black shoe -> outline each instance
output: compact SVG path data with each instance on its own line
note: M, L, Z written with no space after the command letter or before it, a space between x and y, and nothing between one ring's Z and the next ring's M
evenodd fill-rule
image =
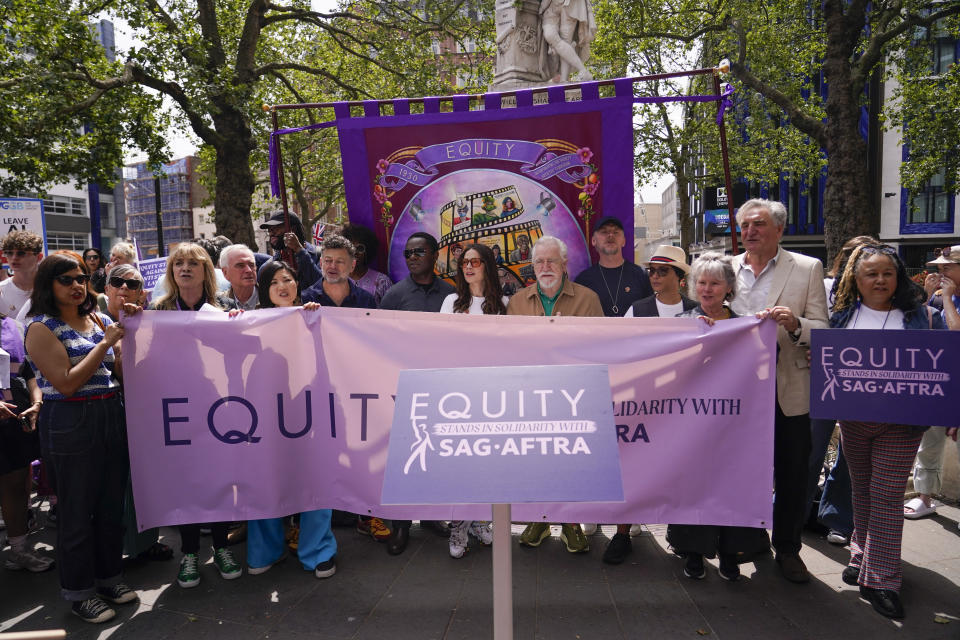
M858 567L847 566L842 572L842 581L848 585L857 586L860 573L860 568Z
M741 574L736 556L732 554L720 554L719 570L719 574L721 578L727 581L735 581L739 580Z
M878 613L887 617L900 619L904 617L904 611L897 592L889 589L876 589L863 586L860 586L860 595L869 602Z
M693 579L703 579L706 575L706 571L703 560L703 556L698 553L688 553L687 555L683 572L686 577Z
M799 554L777 554L776 560L780 567L783 575L787 580L796 583L807 583L810 579L810 575Z
M86 600L74 602L72 606L72 612L85 621L96 624L102 623L112 619L115 615L115 611L98 597L93 597Z
M388 554L393 555L399 555L404 552L409 542L409 526L398 526L394 525L386 545Z
M602 557L604 563L616 565L622 563L632 551L632 543L628 534L623 534L617 533L611 540L606 549Z
M97 589L97 594L100 598L116 604L123 604L138 601L138 594L124 583L118 583L109 587L102 587Z

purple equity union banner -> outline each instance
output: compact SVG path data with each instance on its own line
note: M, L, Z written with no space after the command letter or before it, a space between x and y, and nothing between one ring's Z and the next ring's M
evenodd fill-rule
M775 323L751 318L724 320L711 327L696 319L538 317L453 315L324 307L312 312L301 308L253 310L234 318L214 313L147 311L126 319L123 355L132 483L140 528L184 523L269 518L320 508L334 508L389 518L490 519L489 504L386 506L380 504L400 371L446 367L497 367L601 364L607 366L624 502L518 503L512 509L516 520L673 523L770 526L775 364Z
M893 331L842 329L819 329L811 332L811 416L815 418L839 419L924 426L944 425L944 416L953 415L952 402L960 393L960 334L948 331L901 330Z

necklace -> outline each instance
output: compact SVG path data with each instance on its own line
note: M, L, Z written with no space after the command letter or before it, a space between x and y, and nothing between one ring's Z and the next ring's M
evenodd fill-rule
M855 328L859 318L861 309L862 307L862 303L858 303L856 313L853 324L851 328ZM884 329L886 324L893 309L891 304L891 308L887 310L887 311L880 329Z
M609 297L611 299L612 303L611 309L615 315L619 315L618 300L619 298L620 286L622 279L623 271L625 263L621 263L616 289L616 297L612 294L604 275L603 267L600 266L601 277Z

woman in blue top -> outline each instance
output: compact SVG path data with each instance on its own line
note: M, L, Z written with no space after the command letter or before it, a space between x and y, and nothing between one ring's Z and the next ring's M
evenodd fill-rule
M121 325L96 312L96 298L86 289L89 278L75 259L56 253L43 260L38 269L31 298L33 318L26 331L26 350L43 398L38 421L42 452L52 471L58 500L57 559L63 597L73 603L72 611L86 621L98 623L111 619L116 613L103 600L118 604L137 601L137 594L122 582L123 502L129 466L123 401L119 391L120 360L116 355L123 332Z
M893 618L902 618L904 614L899 598L901 583L901 549L903 522L902 500L907 480L925 428L906 425L840 420L840 427L843 450L847 460L851 480L855 527L850 540L851 559L841 575L845 583L859 586L861 595L882 615ZM925 294L907 275L905 267L893 247L880 244L866 244L853 251L838 284L830 328L889 330L914 329L945 329L941 315L924 304Z

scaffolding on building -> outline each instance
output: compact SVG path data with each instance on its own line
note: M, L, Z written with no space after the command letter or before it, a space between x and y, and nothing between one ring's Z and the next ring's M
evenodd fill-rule
M194 237L192 208L194 183L193 177L194 159L187 156L164 166L159 181L160 186L162 229L165 248L164 255L168 255L171 248ZM157 256L158 237L156 209L156 183L154 174L145 163L139 163L130 167L129 177L124 183L128 234L136 241L142 258Z

